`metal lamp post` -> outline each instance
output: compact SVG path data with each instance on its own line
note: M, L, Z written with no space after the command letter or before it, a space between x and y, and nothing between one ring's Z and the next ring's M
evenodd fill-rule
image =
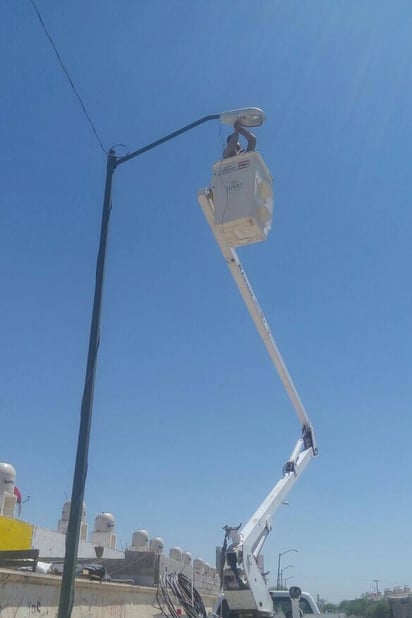
M94 298L90 331L86 372L81 406L80 423L71 499L71 506L66 538L66 545L62 583L59 603L58 618L70 618L74 601L74 580L80 533L81 520L87 471L95 380L97 356L100 340L100 326L105 264L106 251L110 217L112 205L112 182L115 169L130 160L210 120L218 120L227 124L233 124L237 119L242 126L250 127L259 126L264 122L264 112L258 108L252 107L206 116L168 135L122 157L117 157L114 148L110 149L107 158L105 185L98 254L97 259Z
M277 578L277 589L280 590L281 588L281 557L286 554L292 552L298 552L298 550L296 549L289 549L285 551L278 554L278 559Z
M283 574L287 569L292 568L295 566L293 565L289 565L281 569L281 573L280 580L281 589L283 589L284 585L284 583L287 581L283 579ZM288 579L290 578L285 578Z
M293 574L292 576L287 576L289 577L285 578L284 582L284 586L287 591L287 581L294 578Z

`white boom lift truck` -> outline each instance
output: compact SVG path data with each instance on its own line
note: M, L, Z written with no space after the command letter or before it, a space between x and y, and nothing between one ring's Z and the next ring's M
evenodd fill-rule
M318 454L313 428L272 335L271 331L236 252L235 247L247 245L256 242L266 240L271 226L273 207L272 178L259 152L248 152L224 159L214 164L211 187L198 191L198 200L243 299L280 377L301 424L301 434L282 470L282 476L247 523L241 528L224 527L226 534L221 557L221 577L225 606L232 616L246 616L250 617L273 616L276 612L274 605L274 592L269 589L259 564L259 556L266 539L271 530L272 516L282 503L308 464ZM290 601L294 614L299 617L299 607L292 595L300 594L300 589L295 587L291 590ZM222 598L218 612L222 613Z

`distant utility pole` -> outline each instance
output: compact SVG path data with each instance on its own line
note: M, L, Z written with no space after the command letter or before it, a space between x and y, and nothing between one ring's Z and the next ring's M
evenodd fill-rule
M376 594L378 597L379 593L379 586L378 588L379 579L375 579L372 581L374 581L376 589Z

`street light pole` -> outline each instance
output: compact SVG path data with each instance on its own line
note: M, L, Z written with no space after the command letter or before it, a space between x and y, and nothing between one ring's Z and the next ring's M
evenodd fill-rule
M298 550L296 549L289 549L285 551L278 554L278 558L277 577L277 587L276 585L277 590L281 590L281 557L286 554L292 552L298 552Z
M290 568L293 568L294 565L289 565L281 569L280 583L282 591L284 587L284 584L286 580L283 579L283 575L284 571L285 571ZM288 579L287 577L286 579Z
M100 335L100 323L104 276L106 250L111 209L111 194L113 173L116 166L115 152L111 149L108 154L99 246L96 269L96 277L86 372L81 408L81 414L71 500L70 513L66 537L66 546L61 591L59 603L59 618L70 618L74 600L74 582L83 506L85 485L87 473L88 458L96 366Z
M120 165L208 121L218 119L228 124L238 120L244 126L260 126L264 120L264 113L259 108L246 108L224 113L206 116L145 146L122 157L117 157L113 148L108 152L106 170L106 175L99 245L96 268L96 275L86 372L82 399L77 449L71 499L71 506L66 538L66 544L63 573L58 613L58 618L70 618L74 601L74 583L87 471L96 369L97 357L100 340L100 327L106 252L112 203L112 184L114 171Z
M285 578L284 582L284 586L287 591L287 581L294 578L293 574L292 576L287 576L289 577Z

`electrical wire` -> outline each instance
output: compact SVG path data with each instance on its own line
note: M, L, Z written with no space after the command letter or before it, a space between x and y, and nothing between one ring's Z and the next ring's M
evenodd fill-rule
M225 147L225 139L222 132L222 124L221 121L218 125L218 139L220 139L222 151L222 153Z
M224 225L225 221L226 213L229 207L229 193L220 173L223 166L226 162L226 159L221 158L219 166L217 172L217 176L218 180L225 189L226 193L225 205L222 214L221 219L218 223L221 227L222 234L224 231ZM225 147L225 141L222 132L222 126L220 123L219 127L218 136L220 138L222 145L222 149L226 148Z
M229 202L229 193L225 184L221 176L221 172L222 168L226 161L227 160L222 158L220 161L217 171L217 178L220 183L224 188L226 193L225 204L220 221L218 222L221 227L222 234L223 232L224 234L224 224L226 213L227 208L228 210Z
M38 8L34 0L30 0L31 3L35 11L46 36L48 39L53 49L61 67L64 72L72 90L80 103L84 114L96 138L101 149L107 154L109 153L105 148L99 135L92 120L80 95L77 90L69 73L51 36L45 24Z
M170 615L174 618L182 618L176 607L176 603L181 606L186 614L190 618L207 618L206 610L202 599L199 593L192 584L191 580L181 573L171 572L162 575L159 580L156 596L162 614L166 616ZM169 614L167 614L166 609L168 610Z

